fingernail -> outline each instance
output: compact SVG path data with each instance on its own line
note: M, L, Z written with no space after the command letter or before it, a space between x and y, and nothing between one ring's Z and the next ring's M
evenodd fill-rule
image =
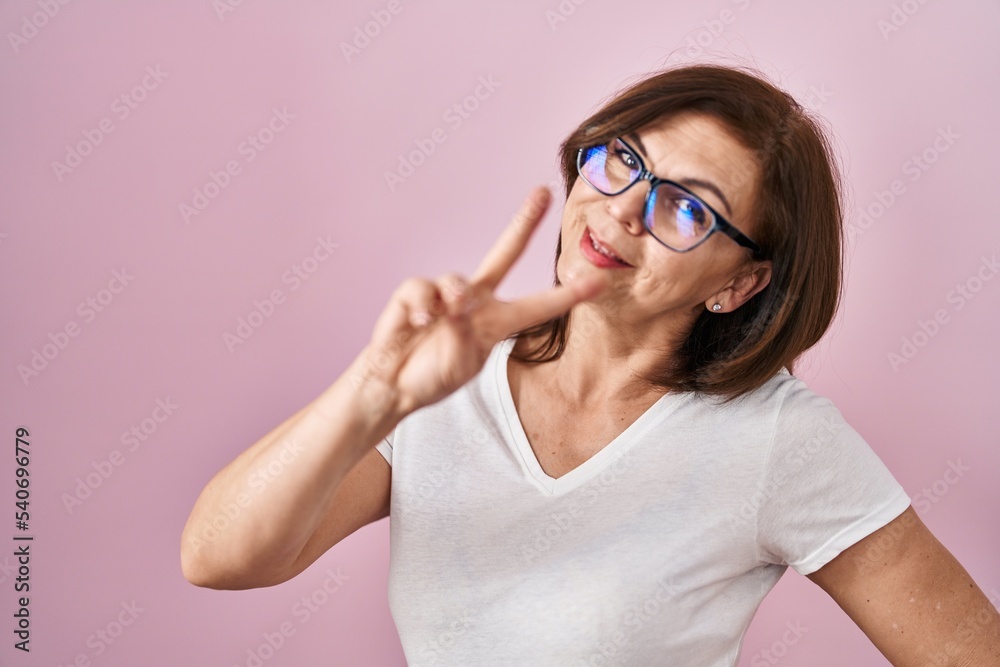
M431 319L432 319L430 314L424 311L420 311L411 314L410 320L413 326L418 327L423 327L430 323Z

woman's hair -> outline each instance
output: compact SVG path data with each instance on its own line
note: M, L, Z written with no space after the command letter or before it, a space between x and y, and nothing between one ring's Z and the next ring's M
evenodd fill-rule
M751 213L754 223L753 239L762 247L762 259L773 260L770 284L738 308L725 314L702 311L685 339L647 380L651 386L676 391L696 391L723 397L727 402L759 387L783 367L792 373L796 359L821 339L836 315L841 293L843 233L840 176L829 141L815 118L788 94L755 74L725 66L704 64L667 69L629 86L579 125L560 146L560 163L567 199L578 175L576 161L579 148L603 144L682 112L700 112L720 121L754 156L756 162L735 176L748 179L759 174L760 179ZM522 353L511 352L511 358L525 362L545 362L558 358L565 348L569 312L516 333L515 337L539 337L539 343ZM562 251L560 233L555 262Z

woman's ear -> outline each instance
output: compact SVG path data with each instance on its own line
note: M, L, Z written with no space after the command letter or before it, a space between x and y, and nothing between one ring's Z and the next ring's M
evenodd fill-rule
M755 261L745 270L737 276L721 291L709 300L709 310L715 302L723 303L726 311L733 311L765 288L770 282L773 264L772 260Z

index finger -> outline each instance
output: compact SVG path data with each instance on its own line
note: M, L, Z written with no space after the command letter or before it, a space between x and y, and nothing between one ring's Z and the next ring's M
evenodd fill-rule
M481 262L471 279L473 283L485 285L493 291L526 247L528 240L547 209L551 200L551 194L546 186L537 186L526 198L520 210L504 230Z

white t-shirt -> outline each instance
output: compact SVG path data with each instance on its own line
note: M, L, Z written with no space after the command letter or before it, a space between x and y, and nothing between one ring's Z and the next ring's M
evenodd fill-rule
M801 574L811 574L853 544L900 515L910 505L910 497L860 435L848 425L832 402L783 369L759 388L726 407L702 393L667 393L594 457L555 480L544 472L536 459L515 410L506 372L513 337L497 343L479 374L454 393L405 417L377 448L391 465L389 605L410 667L490 665L576 667L604 665L732 667L737 661L745 632L761 601L789 566Z

